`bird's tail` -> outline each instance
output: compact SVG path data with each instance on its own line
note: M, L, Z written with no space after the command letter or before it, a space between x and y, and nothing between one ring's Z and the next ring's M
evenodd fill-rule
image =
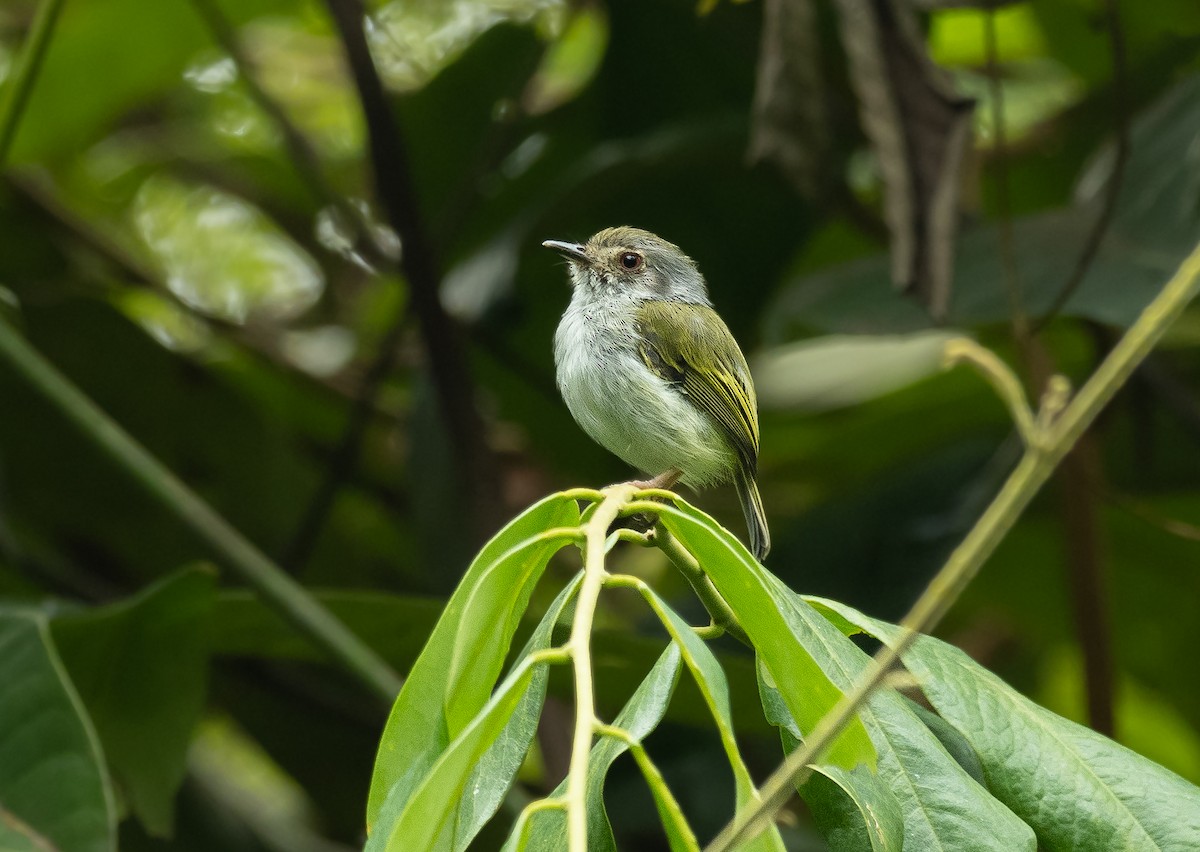
M751 551L759 561L764 560L770 549L771 543L769 530L760 494L755 479L749 472L739 469L735 479L735 484L747 524Z

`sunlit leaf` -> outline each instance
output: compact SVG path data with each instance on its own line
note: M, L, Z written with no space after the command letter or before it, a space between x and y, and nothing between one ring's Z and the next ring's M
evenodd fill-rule
M373 56L385 83L396 91L408 91L420 87L457 58L472 41L491 28L505 21L528 23L542 16L562 13L563 0L393 0L374 12L368 20L367 36Z
M685 663L696 682L717 727L725 753L733 772L736 792L736 808L739 812L760 799L737 745L730 705L729 686L719 663L707 645L681 617L647 586L643 593L651 607L662 621L673 641L679 645ZM777 827L773 825L744 846L747 851L764 852L784 849Z
M523 95L523 106L528 113L536 115L550 111L573 99L593 79L599 68L609 37L608 16L601 5L583 5L573 12L562 33L549 47L538 70L530 80Z
M244 322L252 317L285 320L300 314L315 302L324 287L324 274L307 253L283 233L265 214L244 200L210 187L189 185L161 175L143 183L131 210L135 227L164 273L167 287L183 301L202 312L233 322Z

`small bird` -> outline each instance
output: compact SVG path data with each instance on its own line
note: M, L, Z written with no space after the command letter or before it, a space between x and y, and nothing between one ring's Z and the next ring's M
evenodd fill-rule
M678 480L697 489L733 480L747 521L751 551L762 561L770 549L769 530L756 482L759 433L756 393L744 354L709 300L706 282L694 261L673 244L643 229L618 227L600 231L583 244L548 239L542 245L560 252L568 261L573 295L554 336L557 384L574 418L590 437L629 464L655 478L637 483L646 487L671 488Z

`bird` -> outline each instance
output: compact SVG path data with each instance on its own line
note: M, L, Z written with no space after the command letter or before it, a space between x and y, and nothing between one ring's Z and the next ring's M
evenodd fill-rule
M625 226L603 229L583 243L547 239L541 244L560 253L567 261L573 293L553 337L557 385L574 419L592 439L633 467L653 478L634 482L641 487L670 489L679 481L696 490L733 481L745 516L751 553L761 562L770 550L770 533L756 479L760 439L756 392L747 361L731 332L712 305L706 281L695 262L674 244L646 230Z

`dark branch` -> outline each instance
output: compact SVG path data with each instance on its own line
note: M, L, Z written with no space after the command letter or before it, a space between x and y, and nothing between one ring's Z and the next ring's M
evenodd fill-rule
M360 0L326 0L341 37L365 116L376 194L402 244L400 266L409 286L412 309L419 325L441 411L456 458L458 479L470 497L476 522L483 525L496 510L498 489L495 481L494 460L487 445L483 422L474 402L473 384L467 365L459 331L444 310L439 297L439 270L415 201L405 143L371 57L364 33L364 11Z
M1113 165L1106 188L1106 193L1101 210L1087 238L1070 276L1046 312L1038 321L1032 332L1038 333L1061 311L1082 283L1099 250L1114 215L1130 151L1130 128L1126 90L1127 66L1123 31L1116 0L1105 0L1105 16L1112 59L1112 104L1116 122L1116 147Z

